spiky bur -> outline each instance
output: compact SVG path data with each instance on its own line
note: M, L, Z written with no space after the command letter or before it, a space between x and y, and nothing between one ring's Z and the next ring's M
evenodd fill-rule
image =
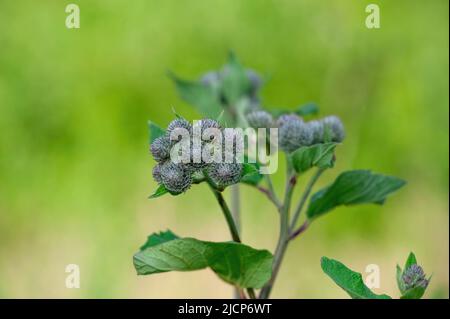
M243 168L241 163L211 163L206 170L208 176L212 181L215 185L221 188L235 184L239 182L242 176Z
M184 192L189 189L192 183L192 179L191 174L188 170L186 170L182 164L176 164L169 161L161 165L160 172L161 180L162 184L166 187L166 189L173 193L180 193Z
M159 184L163 183L162 182L161 171L161 165L163 164L158 164L154 166L152 171L152 175L155 181Z
M415 264L413 264L403 272L402 279L403 283L406 290L418 287L426 288L428 285L428 281L425 274L423 270L419 265Z
M313 141L313 136L312 132L308 127L303 121L302 119L297 116L289 115L284 115L279 118L278 122L279 128L279 145L282 150L288 153L290 153L302 146L306 146L310 145Z
M155 139L151 145L150 149L153 157L156 161L160 163L165 161L169 159L170 158L171 142L168 136L166 134Z
M345 132L344 127L339 117L335 116L328 116L322 119L324 134L324 139L327 140L334 142L338 142L339 143L343 141L345 137Z
M167 133L170 137L170 135L174 130L179 129L184 129L188 131L190 133L192 129L192 127L190 123L186 120L182 118L178 118L170 122L167 128Z
M246 115L249 126L255 128L270 128L274 126L274 122L273 118L271 114L265 111L261 110L257 110L251 112Z

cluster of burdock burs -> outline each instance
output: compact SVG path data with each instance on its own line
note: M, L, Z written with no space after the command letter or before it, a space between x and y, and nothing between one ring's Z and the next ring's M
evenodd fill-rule
M169 124L165 134L154 140L150 147L153 157L158 163L153 170L153 176L155 180L173 194L178 194L187 191L199 175L205 177L218 188L222 189L228 186L239 182L243 173L243 164L236 161L230 162L224 162L225 154L221 157L221 162L194 161L195 148L191 148L191 160L186 163L172 161L170 156L172 148L180 141L179 135L170 133L178 129L188 130L192 139L192 125L185 119L178 117ZM342 142L345 136L344 128L340 119L335 116L328 116L320 120L305 121L299 116L295 114L284 114L276 118L257 103L250 103L246 111L245 117L248 126L256 129L261 128L278 128L278 148L287 153L292 153L300 147L329 142ZM224 130L218 121L211 119L204 119L197 122L201 129L201 144L216 143L215 136L204 134L205 130L212 128ZM207 74L201 82L205 85L217 85L218 77L211 79L211 74ZM248 72L249 81L256 88L261 82L254 72ZM225 145L223 140L220 145ZM224 139L226 134L222 134Z

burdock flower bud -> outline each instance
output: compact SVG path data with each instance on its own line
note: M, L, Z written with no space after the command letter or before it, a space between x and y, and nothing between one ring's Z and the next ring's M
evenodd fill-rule
M161 166L160 171L161 179L162 183L170 192L177 193L181 193L186 191L191 186L192 182L192 178L190 173L184 168L182 164L176 164L172 162L168 161Z
M163 136L156 138L151 145L150 149L153 157L157 162L162 162L168 159L169 159L170 155L171 143L169 138L167 135L163 135Z
M253 70L251 69L247 69L246 71L246 75L250 83L250 90L252 95L256 94L262 85L262 80L259 74Z
M204 84L202 85L208 86L215 87L220 85L221 79L220 73L216 71L210 71L206 73L200 78L200 83Z
M402 276L402 280L406 290L413 288L418 287L426 288L428 285L428 281L423 270L419 265L415 264L414 264L405 270Z
M286 123L286 122L290 121L299 120L301 121L302 119L298 116L295 114L283 114L278 118L276 123L278 127L280 127Z
M324 143L324 137L323 135L324 131L323 124L321 121L313 120L306 123L306 124L309 130L311 131L313 138L312 144Z
M325 139L329 139L333 142L341 142L345 139L345 134L344 127L339 117L335 116L330 116L323 118L322 121L324 128L324 137Z
M216 121L211 119L205 119L201 120L201 132L202 136L201 137L203 141L212 141L214 138L214 136L209 136L209 137L204 139L203 134L207 129L216 129L221 130L222 128L220 124Z
M247 120L250 126L254 128L268 128L273 127L273 118L271 114L265 111L261 110L259 111L254 111L246 115L247 119Z
M152 171L152 175L155 181L159 184L163 183L162 182L161 173L161 164L158 164L154 166Z
M192 127L190 123L186 120L181 118L178 118L169 123L169 124L167 128L167 133L170 138L172 133L174 132L177 133L176 129L183 129L190 133L192 129ZM175 135L176 140L174 141L179 141L181 140L181 136L176 137Z
M306 146L311 144L313 140L313 136L312 132L303 121L303 120L296 116L283 116L278 121L280 125L279 128L279 145L281 149L288 153L290 153L302 146Z
M241 179L243 168L241 163L213 163L208 166L207 170L207 174L214 184L220 187L225 187L234 184L238 183Z

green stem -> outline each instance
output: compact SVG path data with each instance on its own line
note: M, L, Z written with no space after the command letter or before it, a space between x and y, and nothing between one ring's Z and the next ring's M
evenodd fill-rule
M268 190L267 195L269 198L275 205L278 209L281 207L281 204L278 198L274 189L272 181L270 175L266 174L268 175L265 175L268 187Z
M235 223L231 212L221 192L215 188L213 184L207 179L208 185L209 185L217 200L226 220L229 229L232 237L233 241L241 243L241 241L238 230ZM251 299L255 299L255 291L251 288L247 288L247 292ZM236 293L237 291L241 297L240 289L236 286Z
M237 184L231 186L231 200L232 214L236 228L239 234L241 234L240 212L240 192L239 185ZM243 293L242 289L236 287L234 290L234 298L237 299L241 299L243 294Z
M297 222L303 208L311 192L314 185L321 175L325 170L326 169L321 168L320 167L314 175L313 175L308 183L304 192L294 213L290 227L290 232L291 234L294 230Z
M260 299L265 299L269 297L278 273L285 253L289 242L289 214L293 191L296 184L296 176L292 174L292 169L289 161L287 167L287 172L288 180L286 185L286 189L283 204L280 210L280 227L279 238L277 246L275 251L272 271L272 275L269 281L263 288L260 294Z
M216 189L212 185L208 183L216 198L219 205L220 206L227 223L230 232L232 237L233 241L238 242L240 243L241 241L238 230L235 223L230 210L227 205L223 196L221 192Z

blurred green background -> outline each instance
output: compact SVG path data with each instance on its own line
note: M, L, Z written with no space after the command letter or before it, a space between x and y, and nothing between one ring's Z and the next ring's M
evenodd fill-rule
M196 78L209 69L217 68L225 62L227 51L233 48L243 64L271 77L261 94L266 105L292 108L309 101L317 102L323 114L340 115L346 125L347 139L339 148L337 168L325 174L318 186L331 182L341 170L367 168L407 179L408 185L381 207L373 205L339 209L318 221L290 247L272 297L295 298L344 298L348 297L320 270L320 257L324 255L341 260L351 268L364 273L367 264L378 264L381 271L381 288L375 291L398 296L395 281L395 264L402 264L410 250L414 251L427 273L434 275L425 297L449 298L449 254L448 175L449 171L448 2L444 1L258 0L173 0L159 1L137 0L10 1L0 0L0 297L99 297L103 298L230 297L233 290L208 270L189 273L170 273L137 278L131 258L149 233L169 228L180 235L215 241L228 240L229 236L220 211L205 185L195 187L182 196L147 200L156 186L151 177L153 162L148 152L147 119L165 125L173 118L172 107L189 119L200 118L195 110L179 99L166 73L169 68L184 78ZM260 194L244 185L243 239L254 247L273 250L277 238L276 213ZM378 3L381 10L381 29L365 28L365 6L370 3ZM81 12L81 29L66 29L65 6L70 3L79 4ZM65 265L77 263L81 270L81 289L65 288ZM282 173L274 176L276 188L283 188Z

